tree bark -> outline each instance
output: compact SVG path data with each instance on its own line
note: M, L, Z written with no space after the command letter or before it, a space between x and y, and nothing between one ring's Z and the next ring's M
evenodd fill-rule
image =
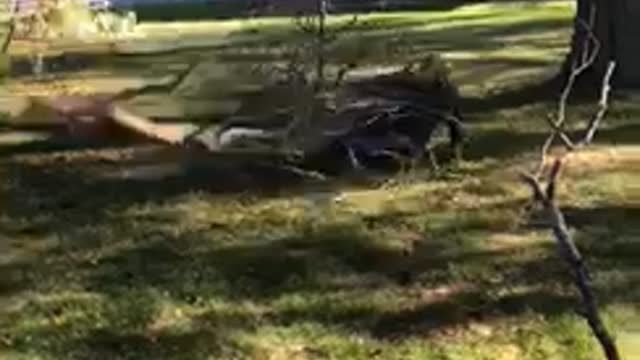
M576 18L570 53L565 64L565 74L569 71L576 60L580 60L585 52L585 46L589 52L593 50L593 44L588 41L589 33L588 24L601 47L591 70L585 73L584 77L594 88L598 88L608 66L609 61L616 60L617 68L613 81L616 87L640 87L640 57L640 20L640 1L636 0L577 0L577 7Z

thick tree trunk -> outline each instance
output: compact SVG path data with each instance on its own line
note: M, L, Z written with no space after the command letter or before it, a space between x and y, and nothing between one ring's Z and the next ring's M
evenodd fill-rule
M617 61L617 68L613 83L618 87L640 87L640 40L640 4L639 0L577 0L577 9L576 20L570 55L566 63L566 69L569 70L575 59L583 56L588 32L583 24L590 24L600 44L600 51L591 70L586 74L586 78L595 81L594 85L598 86L610 60ZM582 19L582 25L578 19Z

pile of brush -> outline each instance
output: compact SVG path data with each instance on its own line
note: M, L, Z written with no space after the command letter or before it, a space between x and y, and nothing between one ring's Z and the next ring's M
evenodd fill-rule
M435 133L442 128L448 130L450 148L456 157L460 156L464 138L463 121L458 103L459 97L456 86L450 82L446 74L439 72L426 72L424 68L431 68L433 64L419 65L393 73L347 83L335 92L332 106L323 106L321 114L306 120L302 126L297 124L295 111L288 111L258 116L232 116L220 126L202 129L188 138L186 144L204 147L212 151L230 151L234 149L279 149L285 154L293 154L297 165L324 171L337 172L347 169L376 168L420 162L427 154L432 166L438 167L432 149Z
M36 97L30 94L32 107L51 109L55 116L47 116L67 129L70 136L86 140L104 138L123 132L113 131L114 127L143 138L190 149L199 148L202 153L242 153L244 158L263 159L267 157L297 168L333 173L351 169L374 169L403 166L419 162L427 155L433 168L438 166L432 149L435 135L440 128L448 130L449 146L455 156L459 157L464 138L462 118L458 102L459 96L456 88L442 72L426 71L433 68L432 64L406 68L390 74L347 82L332 92L333 100L307 102L309 112L299 108L276 108L275 102L271 103L272 112L240 112L217 126L199 127L193 124L161 124L130 111L119 96L105 96L65 95ZM243 107L251 110L255 97ZM269 97L269 89L262 92Z

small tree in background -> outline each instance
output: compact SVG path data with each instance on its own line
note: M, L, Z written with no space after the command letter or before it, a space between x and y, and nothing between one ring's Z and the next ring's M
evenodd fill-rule
M330 101L331 95L341 84L348 71L356 67L357 58L341 59L342 63L335 63L331 57L330 49L340 38L340 34L356 23L358 19L355 15L351 21L344 25L332 28L328 27L328 18L330 14L331 4L330 0L307 0L305 4L297 4L297 12L294 18L295 26L300 33L298 40L289 52L289 61L282 70L289 82L299 90L297 93L302 95L294 106L295 117L290 127L290 132L305 131L312 123L322 120L331 106Z
M341 34L358 22L355 16L345 24L337 26L329 26L328 22L332 5L330 0L278 0L260 4L260 9L252 8L252 14L273 12L290 14L293 18L294 32L290 38L285 39L277 58L286 60L257 65L254 70L276 79L277 83L286 85L295 96L291 98L290 110L292 120L286 132L286 138L291 139L309 131L311 126L325 118L333 107L331 99L332 95L342 82L347 73L356 66L358 49L348 56L333 57L332 49L337 43ZM284 142L295 147L288 141Z

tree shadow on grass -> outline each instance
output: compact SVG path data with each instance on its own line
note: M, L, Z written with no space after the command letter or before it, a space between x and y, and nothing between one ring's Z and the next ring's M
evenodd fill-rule
M293 11L297 8L295 2L276 3L275 7L268 10L258 5L254 10L251 6L252 2L246 1L221 1L223 2L186 4L177 7L173 4L163 4L159 3L151 5L147 4L139 5L133 7L140 21L145 22L185 21L222 20L235 20L252 18L257 15L262 18L287 16L291 16ZM391 13L401 11L449 11L465 4L465 1L430 1L428 2L404 3L396 4L392 2L383 8L369 2L356 2L336 3L331 10L331 14L345 14L375 12Z
M496 130L485 132L474 136L472 140L466 145L465 153L465 159L470 161L479 160L486 158L495 158L504 160L530 151L538 146L546 137L548 133L524 133L516 134L507 130Z
M523 132L515 133L511 131L501 129L486 131L476 135L470 140L465 151L465 158L469 160L479 160L485 158L492 158L505 160L519 156L539 147L548 136L548 132ZM637 144L637 139L640 132L640 125L634 124L624 124L621 125L599 130L596 135L598 143L607 144L625 145ZM566 133L573 138L577 139L584 134L581 132L574 131Z
M13 261L6 264L0 264L0 271L3 275L0 279L0 297L5 296L11 296L29 288L29 286L33 285L32 281L27 277L25 275L31 267L28 261Z
M70 354L77 353L84 354L87 358L96 359L127 359L134 358L157 359L205 359L212 356L224 356L224 344L220 337L220 333L201 330L199 331L188 331L176 334L170 333L160 333L146 336L139 334L126 335L105 331L97 331L69 346Z
M62 296L58 299L45 302L34 301L26 305L22 310L41 319L40 324L31 327L22 333L10 333L5 336L11 342L7 349L28 352L40 352L57 358L74 359L203 359L212 357L225 358L238 354L240 346L236 344L230 336L231 332L250 327L247 321L248 317L238 312L234 313L221 312L208 314L208 326L196 326L192 329L175 329L167 328L158 317L162 315L161 301L169 299L147 287L134 290L135 296L105 298L88 296L75 298ZM19 321L21 315L11 314ZM6 345L2 343L0 350ZM46 338L45 342L38 341Z
M177 235L170 231L173 220L167 217L165 227L149 227L131 219L135 227L119 224L119 231L107 216L101 220L112 230L107 239L89 239L84 232L66 232L67 244L80 243L75 249L98 254L95 261L88 258L73 260L61 267L41 261L68 249L54 249L21 266L45 283L65 278L69 266L74 268L73 289L99 295L103 299L59 300L36 304L34 309L23 308L20 313L33 315L32 310L54 318L86 308L90 320L70 320L69 326L59 326L52 322L12 335L17 349L33 349L24 338L49 339L50 343L37 343L44 352L58 357L76 353L79 358L129 358L134 354L140 358L177 358L196 359L214 355L224 358L256 350L236 342L233 333L252 333L263 327L289 327L304 323L315 323L330 329L341 329L387 341L444 334L474 322L491 322L537 312L551 318L575 310L576 301L566 269L555 253L554 243L550 242L520 248L490 249L471 246L455 238L470 236L483 229L474 222L453 223L435 233L428 232L408 254L395 240L376 236L359 222L328 226L316 225L294 236L261 235L238 242L224 240L225 232L237 231L237 224L216 230L201 229ZM637 269L636 254L640 249L626 227L609 228L608 223L635 224L639 213L635 207L566 208L569 223L577 225L579 245L598 277L613 268L619 273L615 281L596 282L602 305L638 300L640 293L622 290L635 281L632 275ZM162 303L183 304L198 310L196 315L185 315L190 325L183 330L175 323L167 328L157 325ZM256 313L238 305L245 303L265 308L266 312ZM278 305L278 299L308 299L285 306ZM580 227L582 223L600 227L598 231ZM207 307L212 302L227 306L221 309ZM102 319L99 326L91 323L93 316ZM410 273L408 281L402 272Z
M530 81L524 84L508 87L492 95L480 97L462 97L461 106L465 112L476 114L489 113L503 109L513 109L528 105L540 103L550 103L556 106L565 85L566 79L560 66L555 72L544 76L547 77L541 81ZM573 88L568 103L572 105L594 105L599 101L600 91L598 79L594 80L588 74L578 80ZM519 68L534 67L549 65L548 61L524 60L506 59L502 61L492 60L491 64L500 63L514 65ZM614 105L611 110L615 110L615 100L626 101L627 95L622 92L614 92L610 103ZM469 65L487 63L481 60L472 60Z
M199 192L237 197L244 195L272 197L302 195L315 187L324 191L338 191L348 188L369 187L374 180L354 184L355 179L343 178L322 182L310 180L286 169L274 167L272 163L264 164L258 161L221 156L208 156L201 160L186 153L164 162L135 165L136 161L112 159L108 155L91 152L76 159L73 154L60 153L52 158L45 156L42 163L26 163L22 161L5 161L2 168L3 177L10 180L4 196L5 207L2 211L8 218L33 225L17 232L26 232L34 229L33 224L42 229L62 231L88 225L101 218L138 205L149 203L160 204L181 195ZM482 132L472 137L465 151L465 159L471 161L490 159L505 161L529 152L541 143L547 133L493 130ZM635 144L640 127L634 124L626 124L600 130L597 135L599 143ZM143 178L122 178L122 173L139 171Z
M523 86L520 86L514 89L508 89L492 96L484 97L463 97L461 100L461 106L465 112L476 113L488 113L502 109L517 108L525 105L543 102L552 102L556 101L561 91L562 82L558 76L552 76L547 79L537 82L531 82Z
M401 285L404 281L401 272L409 271L415 281L435 287L449 284L453 279L447 267L452 264L463 265L471 274L486 266L493 266L504 275L506 283L534 285L558 279L554 276L563 271L563 266L556 258L553 242L530 246L530 250L545 255L527 259L516 256L523 249L488 250L455 240L485 230L475 221L462 221L428 234L407 253L401 239L375 238L358 223L348 223L340 225L322 225L307 230L295 236L259 238L242 244L227 243L210 231L188 233L172 239L157 229L155 235L148 233L141 235L142 245L102 258L98 264L82 264L78 270L89 275L82 281L91 288L116 294L127 289L135 289L144 285L163 290L186 301L203 292L190 293L200 287L209 288L209 295L230 299L249 298L260 301L275 298L291 292L333 291L358 286L360 284L339 281L341 277L373 276L372 281L383 287ZM579 246L585 246L586 257L595 257L599 254L616 258L616 253L607 254L614 246L599 244L596 240L603 236L613 236L626 244L626 249L634 249L636 242L625 237L639 230L632 225L621 231L601 229L601 233L583 228L578 239ZM600 211L609 215L596 221L590 221L591 225L617 223L636 224L638 209L631 207L607 207L591 209L567 209L567 217L571 224ZM475 285L481 285L486 274L481 271ZM212 248L203 251L204 243Z
M432 22L409 20L403 21L391 18L377 20L354 26L353 30L346 31L338 41L327 49L329 63L334 59L341 59L340 53L333 53L336 49L360 49L364 43L368 45L362 50L366 56L356 59L358 63L371 64L388 64L392 62L405 62L423 58L427 55L436 52L444 53L461 51L470 52L490 51L505 49L505 36L524 35L543 31L560 32L570 28L570 19L539 19L513 24L474 25L462 23L441 29L431 30L420 29L420 25L438 23L438 19ZM227 56L237 53L245 56L258 52L273 51L287 44L294 44L305 40L300 34L291 31L291 26L276 26L261 34L248 38L245 30L229 34L229 42L220 48ZM534 49L538 48L546 51L565 48L564 44L554 42L550 44L542 42L529 45ZM282 54L274 53L274 58Z

